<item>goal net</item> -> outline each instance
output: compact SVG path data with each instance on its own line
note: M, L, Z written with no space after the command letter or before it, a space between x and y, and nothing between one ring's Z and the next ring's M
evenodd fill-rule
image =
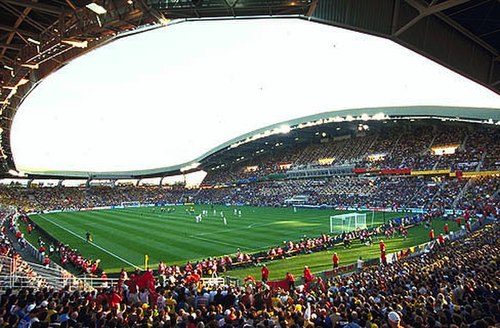
M125 201L127 202L122 202L121 204L124 208L131 207L140 207L141 203L138 201Z
M345 214L330 216L330 233L337 233L348 232L353 231L359 229L367 229L366 218L366 213L349 213Z

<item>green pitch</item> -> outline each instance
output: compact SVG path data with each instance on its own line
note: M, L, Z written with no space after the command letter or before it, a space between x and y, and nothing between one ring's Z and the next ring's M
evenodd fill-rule
M185 264L187 260L194 261L212 256L234 254L239 247L242 252L252 253L282 244L286 240L298 241L305 236L312 237L329 232L329 216L350 212L319 209L299 209L296 213L290 208L276 208L207 206L195 205L194 214L187 211L192 206L176 206L176 212L161 211L159 207L150 207L43 214L33 215L29 217L41 228L60 241L79 250L84 257L101 260L101 267L110 272L118 271L123 268L144 267L144 254L149 255L151 267L155 268L160 261L164 261L168 264ZM306 263L314 268L316 262L321 263L318 267L329 266L331 262L331 252L323 252L273 263L272 266L279 265L271 273L271 278L281 278L286 270L292 269L298 273ZM401 213L374 213L374 225L378 225L391 218L401 216ZM349 256L342 256L343 264L352 257L354 259L361 255L372 256L354 246ZM259 269L233 271L228 274L240 277L257 273ZM408 242L414 245L426 236L426 232L418 233L424 237L413 241L411 231L409 241L399 242L400 248L407 247ZM196 223L195 216L203 210L208 210L208 217L204 217L201 223ZM88 230L93 234L93 243L87 243L84 236ZM372 221L372 213L368 212L366 221L369 226ZM241 210L241 217L234 214L234 209ZM228 224L224 225L221 211ZM390 242L387 247L392 247Z

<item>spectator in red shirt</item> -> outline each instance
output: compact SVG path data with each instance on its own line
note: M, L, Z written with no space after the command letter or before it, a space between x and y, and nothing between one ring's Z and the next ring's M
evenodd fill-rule
M295 278L293 274L287 271L285 280L287 281L289 290L294 290L295 288Z
M338 253L334 253L332 259L333 264L333 268L337 268L339 264L340 259L339 258L337 254Z
M382 239L379 243L380 251L383 252L385 251L385 244L383 240Z
M48 255L46 255L44 259L43 263L46 268L49 268L50 263L50 259Z
M308 267L309 266L305 266L304 269L303 273L304 277L304 282L306 286L311 283L314 279L314 276L311 271Z
M269 270L265 264L264 264L261 270L261 278L263 279L261 279L263 283L267 283L269 276Z
M440 246L444 246L445 242L445 240L443 234L439 234L438 238L438 242Z
M380 256L382 264L385 265L387 265L387 260L385 251L381 251L381 256Z

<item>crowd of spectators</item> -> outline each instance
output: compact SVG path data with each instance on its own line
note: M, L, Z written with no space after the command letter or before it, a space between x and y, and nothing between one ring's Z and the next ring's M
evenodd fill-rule
M181 186L168 186L164 187L154 186L123 186L111 187L107 186L89 187L33 187L29 188L20 186L2 186L0 189L0 198L4 206L13 206L22 208L25 212L37 212L51 210L77 210L81 209L105 206L119 206L127 202L135 202L139 201L144 204L167 204L182 203L192 196L195 191L187 189Z
M1 206L0 209L0 276L10 278L9 284L13 283L19 286L27 286L40 287L45 285L46 281L45 277L39 275L29 263L23 259L18 250L22 250L28 245L23 235L17 228L15 214L16 213L15 209ZM18 249L15 248L12 239L14 239L18 246ZM13 238L8 238L10 233ZM4 280L0 279L3 284Z
M403 258L393 263L361 267L358 272L342 276L337 276L324 280L319 277L306 277L311 281L303 286L299 281L291 288L271 288L267 285L250 280L243 287L232 287L228 285L206 286L194 277L174 275L167 279L155 281L150 271L143 274L122 272L120 282L112 287L85 292L42 288L21 289L16 292L8 290L0 296L1 322L6 327L198 327L257 327L261 328L310 327L334 328L339 327L492 327L500 323L500 293L496 282L492 277L498 276L499 233L497 225L491 225L470 234L464 239L437 246L417 256Z
M42 188L0 187L0 193L8 196L2 198L4 204L11 205L15 203L26 212L35 212L51 210L76 210L100 206L118 206L125 202L137 201L144 204L168 204L189 202L211 204L239 204L276 207L298 205L327 205L337 208L391 208L395 210L414 208L424 209L433 208L449 209L453 208L462 209L475 205L474 198L490 200L495 207L498 202L500 185L498 177L463 179L427 176L341 176L318 179L274 180L236 185L220 188L203 187L198 189L154 187L126 187L70 188Z
M363 177L349 176L331 178L271 181L221 188L213 188L201 189L194 198L194 202L203 203L234 204L243 204L259 206L328 205L337 208L390 208L394 210L438 208L442 210L455 208L462 209L476 206L474 198L487 199L493 207L498 206L500 183L500 179L496 177L469 179L459 179L443 177L387 176ZM303 196L300 202L288 202L298 195ZM470 182L467 191L461 194L469 180Z
M500 168L500 149L497 141L500 137L500 132L498 128L475 126L443 126L439 127L431 126L417 126L401 130L396 127L352 135L347 135L343 138L318 140L310 144L273 150L273 153L251 156L231 165L208 171L204 184L220 184L253 178L264 177L274 173L286 174L287 169L282 169L279 164L285 162L290 163L293 168L304 168L325 165L352 165L359 168L378 169L388 169L409 168L415 170L428 170L447 169L455 171L496 170ZM432 149L450 147L455 150L450 154L436 155ZM321 159L330 159L329 164L321 164ZM248 172L247 167L254 167Z

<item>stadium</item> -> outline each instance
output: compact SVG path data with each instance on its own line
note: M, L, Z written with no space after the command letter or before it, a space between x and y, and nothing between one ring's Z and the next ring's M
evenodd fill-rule
M499 253L500 185L500 2L491 0L390 0L376 1L306 0L0 0L0 136L0 219L0 320L4 326L33 327L393 327L495 327L500 324Z

